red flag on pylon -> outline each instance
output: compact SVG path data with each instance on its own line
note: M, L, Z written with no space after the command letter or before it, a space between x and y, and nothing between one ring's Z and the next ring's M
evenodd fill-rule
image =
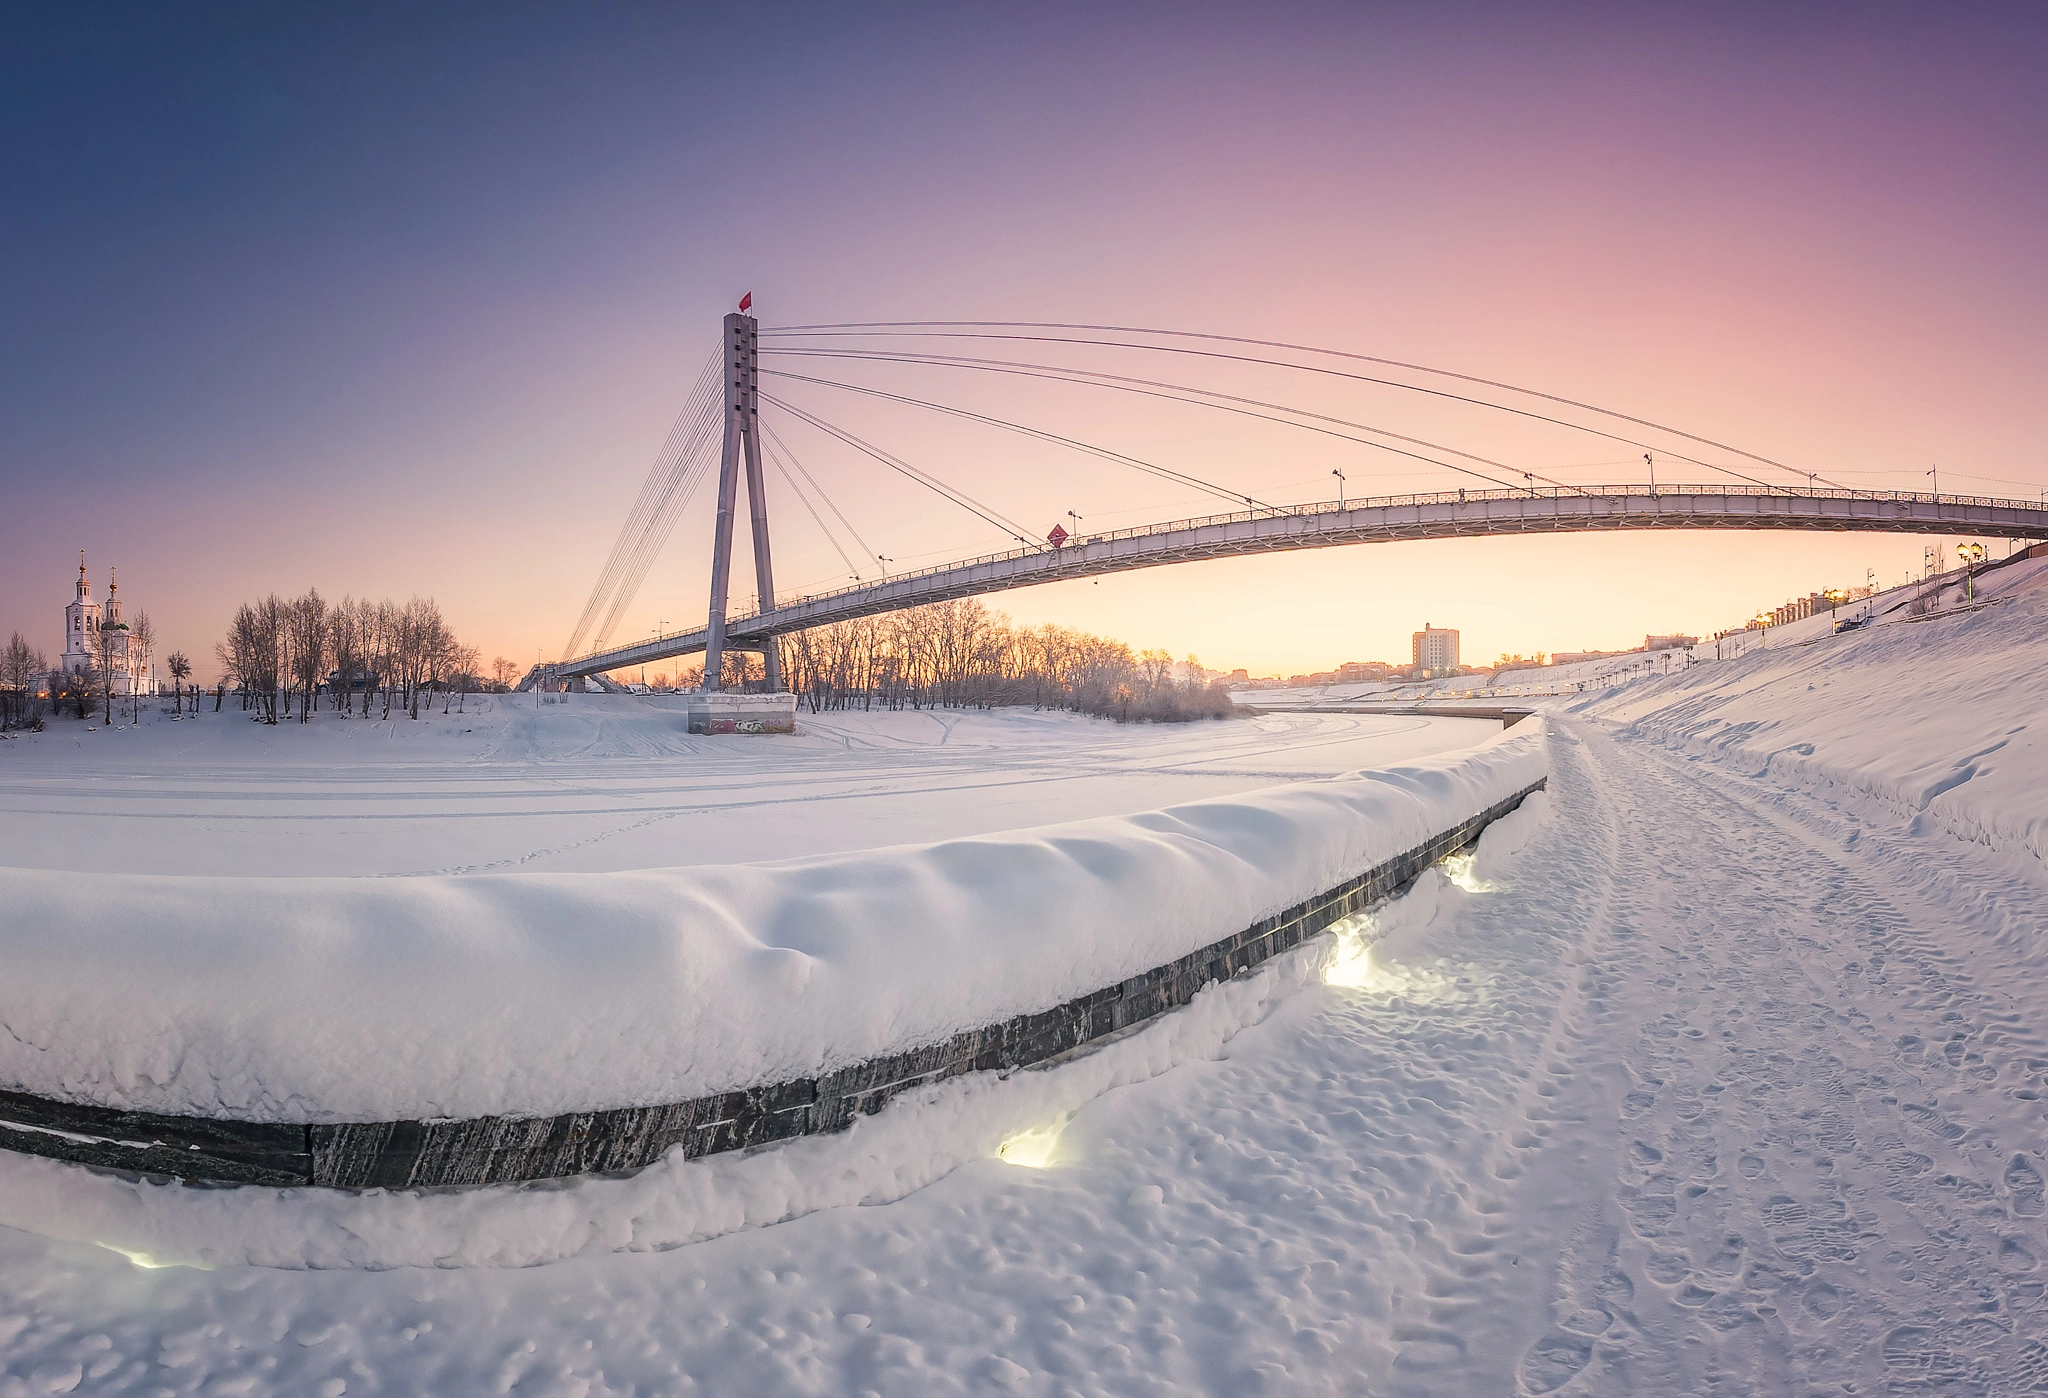
M751 308L752 302L751 292L747 292L741 299L738 304L738 309L741 313L745 313Z

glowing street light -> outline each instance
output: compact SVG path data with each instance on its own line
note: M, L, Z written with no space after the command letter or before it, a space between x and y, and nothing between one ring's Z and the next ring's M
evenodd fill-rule
M1985 556L1984 546L1976 541L1957 545L1957 551L1965 572L1966 586L1966 603L1974 603L1974 565L1981 562Z

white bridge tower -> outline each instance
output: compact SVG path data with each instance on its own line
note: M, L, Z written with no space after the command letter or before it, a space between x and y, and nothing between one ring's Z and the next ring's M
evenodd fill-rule
M758 410L757 319L743 312L724 316L722 350L725 402L725 424L718 493L704 675L705 690L719 689L724 652L729 648L726 635L729 584L739 474L744 463L760 611L771 611L775 604ZM768 690L772 692L783 689L776 643L772 636L760 642Z

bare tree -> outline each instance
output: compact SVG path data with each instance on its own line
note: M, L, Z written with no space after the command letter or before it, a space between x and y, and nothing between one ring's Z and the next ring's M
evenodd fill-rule
M94 635L94 658L98 674L98 683L104 702L103 723L108 726L112 724L115 689L115 666L117 658L125 662L126 657L125 638L126 628L124 624L103 622Z
M317 689L332 652L331 611L316 589L310 589L307 593L285 605L283 616L290 677L300 688L300 722L308 722L310 711L317 701Z
M253 699L261 707L266 724L277 723L277 700L284 643L284 614L287 606L273 593L258 603L241 605L231 623L227 638L216 646L216 656L224 673L233 676L241 687L245 709Z
M182 713L182 698L184 682L193 670L187 657L180 651L173 651L166 659L166 666L173 677L176 690L177 713ZM195 698L195 712L197 703Z
M363 629L359 603L351 596L346 596L331 610L329 622L329 642L334 666L335 686L331 699L337 711L345 715L352 713L355 686L362 668Z
M39 727L41 716L41 702L37 686L47 668L43 655L31 647L17 630L0 654L0 700L4 700L4 710L0 710L0 727L20 725Z
M129 624L129 637L125 650L126 669L131 679L124 687L129 695L131 723L135 718L135 705L137 697L137 687L133 680L139 678L154 650L156 634L153 622L147 610L138 609L133 622Z
M1138 671L1143 689L1148 693L1157 690L1168 680L1174 663L1168 651L1155 648L1142 651L1138 656Z
M436 605L432 600L415 597L408 601L402 611L399 624L400 646L400 667L405 683L406 701L411 719L418 719L421 691L427 691L431 704L431 690L446 662L446 651L451 638Z
M479 675L482 665L480 648L464 646L451 646L455 659L455 678L460 690L455 712L466 712L466 695L482 683Z

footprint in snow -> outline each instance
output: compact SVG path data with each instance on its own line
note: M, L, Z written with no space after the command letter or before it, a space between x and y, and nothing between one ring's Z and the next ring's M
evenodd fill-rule
M1968 1177L1951 1174L1943 1174L1935 1178L1934 1183L1936 1187L1954 1195L1964 1203L1979 1204L1989 1202L1993 1196L1991 1188L1980 1181ZM2025 1213L2024 1209L2015 1198L2015 1211Z
M1909 1103L1901 1106L1900 1111L1917 1125L1945 1139L1953 1140L1965 1134L1964 1129L1947 1120L1934 1110L1923 1105Z
M1824 1280L1817 1280L1808 1286L1802 1299L1803 1307L1816 1318L1828 1319L1840 1312L1845 1302L1844 1294L1837 1288Z
M1926 1173L1934 1163L1932 1157L1915 1151L1902 1150L1887 1156L1884 1165L1885 1172L1896 1183Z
M1718 1249L1702 1261L1695 1252L1696 1266L1703 1272L1716 1276L1730 1276L1742 1270L1746 1246L1743 1238L1739 1235L1731 1233L1723 1236Z
M2048 1392L2048 1345L2038 1340L2029 1340L2021 1349L2014 1378L2022 1384L2022 1392Z
M2044 1207L2044 1185L2042 1175L2025 1155L2015 1154L2004 1172L2004 1182L2012 1198L2013 1212L2023 1216L2041 1215Z
M1592 1350L1591 1342L1579 1336L1553 1334L1536 1342L1524 1356L1521 1366L1521 1382L1530 1393L1543 1394L1555 1391L1576 1376L1590 1361Z

